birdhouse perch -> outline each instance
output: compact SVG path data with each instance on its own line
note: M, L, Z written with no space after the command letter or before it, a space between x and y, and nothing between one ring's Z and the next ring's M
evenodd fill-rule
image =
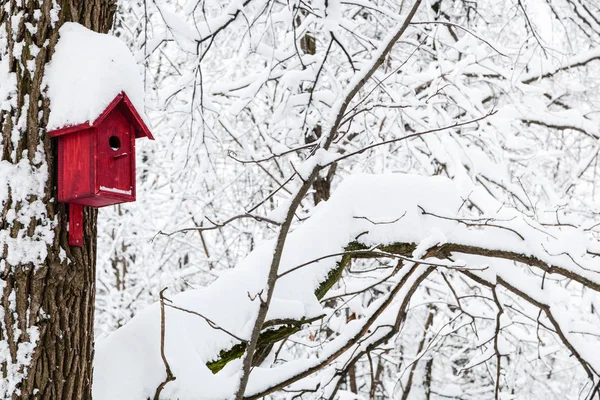
M145 123L125 93L121 91L95 121L53 130L47 133L52 137L58 139L58 201L69 204L69 245L74 246L81 246L83 237L83 206L99 207L136 201L135 168L135 138L144 137L155 140Z

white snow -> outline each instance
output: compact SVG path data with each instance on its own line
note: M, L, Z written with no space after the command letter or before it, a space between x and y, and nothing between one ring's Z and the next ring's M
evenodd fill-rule
M581 231L553 229L552 233L511 209L499 206L494 199L465 185L459 189L456 183L446 178L389 174L385 175L355 175L348 178L338 187L331 199L321 206L288 237L279 270L280 275L303 263L308 265L279 277L266 321L282 318L309 318L321 315L325 312L313 293L340 257L330 257L311 263L314 259L339 252L357 237L367 246L403 242L419 244L412 257L419 259L430 247L446 242L477 246L489 249L502 249L535 256L600 283L599 268L591 258L582 256L580 249L589 240ZM102 400L120 398L135 399L149 397L164 378L164 366L160 356L160 314L158 304L154 304L109 337L98 342L95 365L94 398ZM219 351L228 349L239 341L222 331L211 328L202 318L167 307L165 349L166 356L177 380L168 384L163 393L166 398L193 399L214 399L231 397L239 379L240 362L233 362L214 376L204 363L218 358ZM233 270L227 271L211 286L182 293L171 298L177 306L200 313L236 336L248 341L259 303L257 297L263 291L274 247L274 240L261 244ZM250 381L249 392L257 393L283 377L291 376L332 353L360 329L365 320L361 319L352 330L348 326L340 336L326 346L319 359L298 361L274 368L256 368ZM464 199L475 192L476 201L486 215L479 228L458 222ZM469 263L473 258L461 257L469 266L481 268L480 260ZM370 305L364 312L368 317L382 298ZM392 306L380 318L395 318ZM399 275L405 274L415 264L408 262ZM493 279L494 269L484 271L482 275ZM555 255L547 254L544 245L555 249ZM573 240L582 242L573 254ZM488 218L495 222L489 225L484 222Z
M132 194L132 190L123 190L115 188L111 188L102 186L100 186L100 190L106 191L119 194L131 195Z
M47 129L52 130L88 122L92 123L119 93L125 92L142 118L147 122L144 110L144 89L143 82L133 55L122 41L113 36L94 32L76 23L65 23L59 30L60 37L54 54L46 69L44 78L48 88L48 97L52 103Z

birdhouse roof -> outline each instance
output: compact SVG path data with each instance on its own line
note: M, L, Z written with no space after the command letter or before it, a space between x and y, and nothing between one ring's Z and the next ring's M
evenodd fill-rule
M50 113L46 129L55 136L95 126L100 123L105 116L117 107L124 113L130 122L138 127L141 136L152 137L148 128L148 120L144 113L144 84L135 59L127 46L117 37L92 31L76 23L65 23L59 30L59 37L53 56L45 71L44 82L47 86L47 95L50 101Z
M47 132L51 137L55 137L64 135L99 126L104 119L112 112L116 110L119 110L135 128L135 138L146 137L154 141L154 138L149 129L125 92L120 92L113 100L103 112L92 122L87 122L57 129Z

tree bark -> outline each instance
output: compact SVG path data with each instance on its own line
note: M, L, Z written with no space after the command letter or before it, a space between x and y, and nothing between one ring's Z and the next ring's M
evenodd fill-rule
M48 136L45 128L51 106L45 94L43 79L45 66L50 60L59 37L58 30L63 23L70 21L79 23L95 31L106 33L112 27L117 0L6 0L0 10L0 199L0 389L0 399L91 399L93 356L96 238L97 210L85 207L84 212L84 240L81 248L69 247L67 233L68 206L56 202L56 146ZM10 179L9 174L19 170L27 171L21 183ZM31 181L38 182L37 188L26 184Z

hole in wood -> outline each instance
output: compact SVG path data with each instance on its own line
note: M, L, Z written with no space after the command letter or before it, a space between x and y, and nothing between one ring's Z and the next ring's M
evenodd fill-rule
M109 139L109 146L110 146L112 150L117 151L121 146L120 139L116 136L111 136Z

